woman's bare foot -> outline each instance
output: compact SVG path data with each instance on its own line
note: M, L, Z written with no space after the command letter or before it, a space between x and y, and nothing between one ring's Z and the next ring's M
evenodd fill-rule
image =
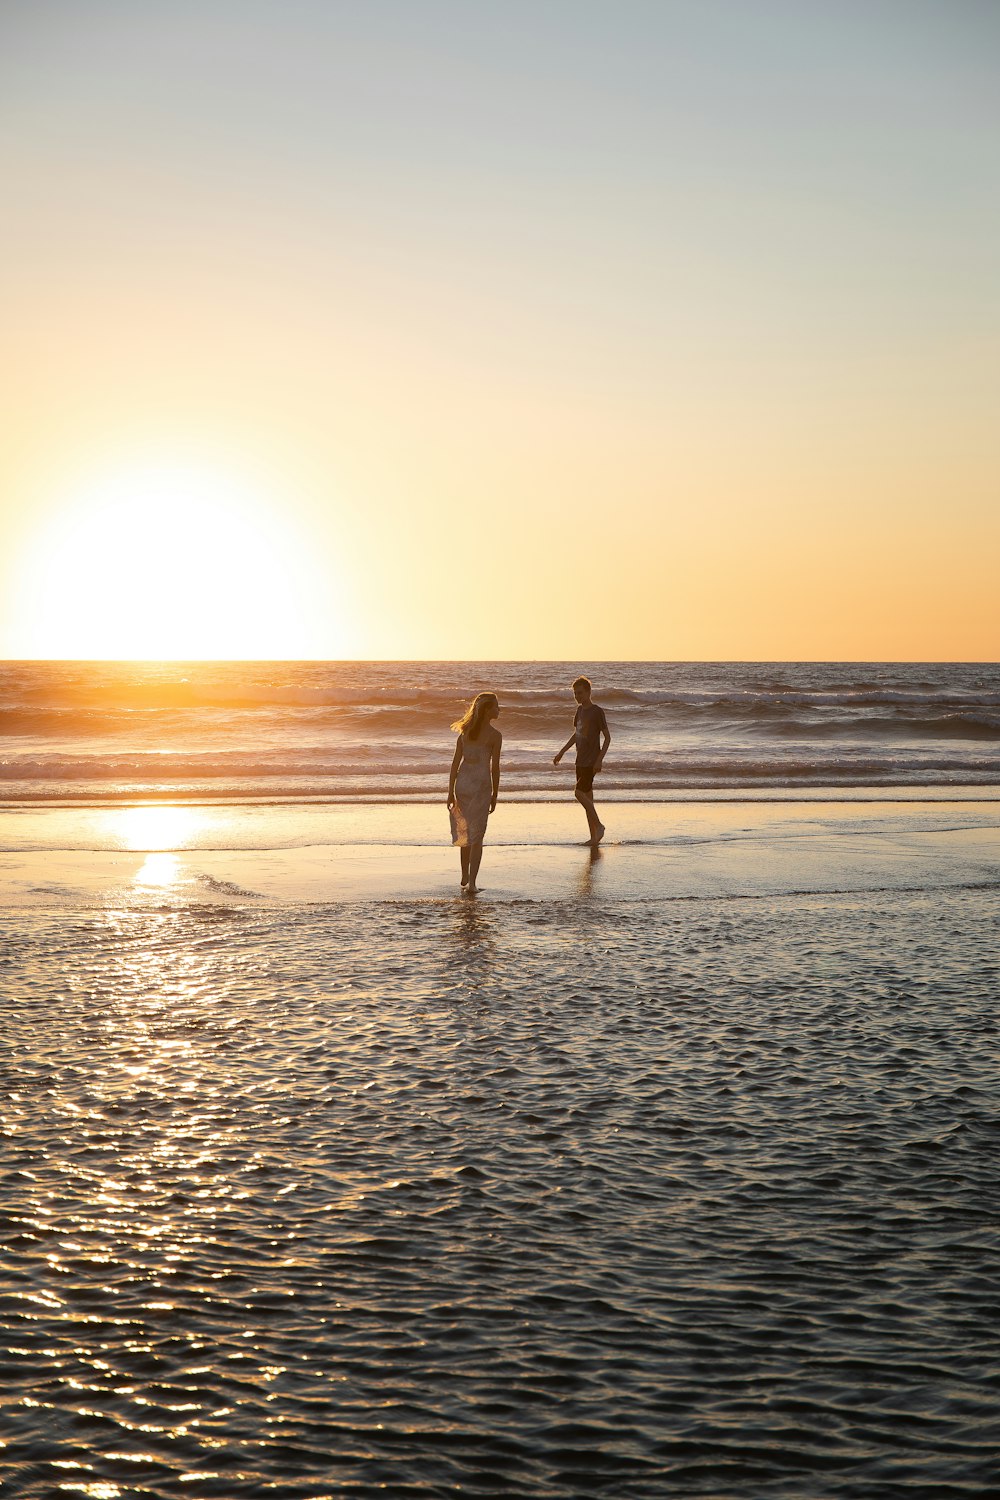
M468 875L463 875L461 879L460 883L463 888L467 886L468 882Z
M479 893L479 887L473 883L470 882L466 888L466 894L471 895L475 895Z
M590 841L593 846L599 845L606 832L606 828L603 824L599 824L597 830L592 836Z

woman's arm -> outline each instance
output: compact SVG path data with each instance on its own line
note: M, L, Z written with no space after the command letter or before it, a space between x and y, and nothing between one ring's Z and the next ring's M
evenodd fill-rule
M500 783L500 756L502 745L502 733L497 729L491 753L491 763L492 795L490 811L494 811L497 803Z
M450 771L447 805L450 810L455 805L455 784L458 771L463 757L462 738L461 733L457 739L455 751Z

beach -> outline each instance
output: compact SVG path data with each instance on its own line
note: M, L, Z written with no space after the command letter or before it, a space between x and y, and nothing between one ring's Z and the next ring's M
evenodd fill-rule
M569 766L551 765L572 718L569 663L10 663L0 666L0 1006L4 1027L1 1478L18 1500L392 1496L655 1497L955 1497L986 1493L995 1473L998 1371L992 1330L997 1242L996 925L1000 869L1000 673L993 665L612 663L592 667L614 739L596 794L607 837L591 849ZM497 691L505 752L476 897L462 895L445 802L452 723L473 684Z
M478 899L461 897L443 806L187 806L9 807L0 814L4 1060L4 1474L18 1496L496 1496L955 1496L987 1493L995 1475L998 1403L994 1323L997 1249L996 901L1000 880L1000 805L975 792L955 799L609 804L607 845L592 855L576 805L509 803L492 819Z

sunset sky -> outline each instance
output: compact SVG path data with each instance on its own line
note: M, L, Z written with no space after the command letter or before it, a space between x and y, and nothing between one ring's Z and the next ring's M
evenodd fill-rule
M1000 657L1000 5L981 0L126 0L9 0L0 11L0 192L4 221L0 295L0 656L993 659Z

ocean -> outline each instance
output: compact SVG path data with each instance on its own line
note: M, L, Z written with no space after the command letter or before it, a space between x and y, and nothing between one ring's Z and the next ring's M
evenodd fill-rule
M593 679L595 699L606 708L614 740L599 784L602 799L637 800L716 792L754 797L826 790L981 787L1000 782L1000 665L988 664L547 662L445 663L411 662L167 663L10 662L0 666L0 798L9 801L99 801L130 798L428 802L440 799L454 742L449 726L476 691L494 690L502 705L504 798L562 798L572 777L572 757L554 771L551 756L568 735L574 706L569 684L581 671Z

